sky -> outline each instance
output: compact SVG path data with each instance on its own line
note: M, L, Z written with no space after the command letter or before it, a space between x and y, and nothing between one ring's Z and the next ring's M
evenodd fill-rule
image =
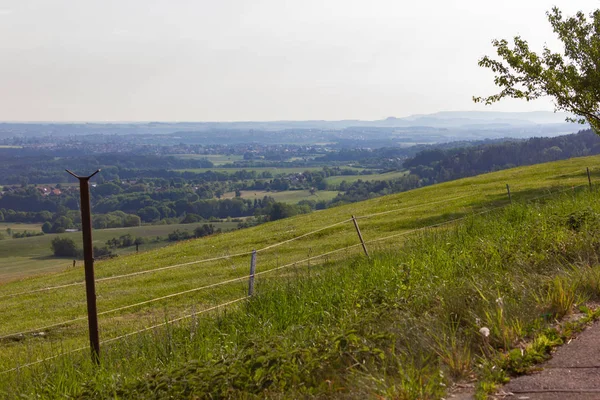
M476 65L481 56L495 54L490 40L521 35L536 51L545 43L556 50L560 49L544 13L556 4L567 16L581 9L587 14L600 6L600 0L419 0L105 0L0 0L0 121L226 121L378 119L453 110L526 111L554 109L548 98L530 103L509 99L491 107L474 104L471 97L496 93L492 72Z

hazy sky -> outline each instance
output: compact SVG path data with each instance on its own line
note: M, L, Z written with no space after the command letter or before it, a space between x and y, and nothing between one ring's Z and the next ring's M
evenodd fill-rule
M507 101L492 108L472 104L471 96L495 93L492 73L477 66L479 57L493 53L491 39L521 35L538 50L544 42L557 45L544 13L555 4L568 14L600 7L599 0L501 0L358 0L168 0L0 0L0 120L89 121L178 120L194 121L306 119L373 119L439 111L484 109L506 111L552 110L549 100L533 102Z

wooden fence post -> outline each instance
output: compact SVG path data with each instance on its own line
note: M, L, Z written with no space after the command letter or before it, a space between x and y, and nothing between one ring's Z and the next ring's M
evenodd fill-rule
M256 258L257 254L256 250L253 250L251 258L250 273L249 279L248 296L253 296L254 292L254 283L256 264Z
M511 204L512 204L512 200L509 184L506 184L506 187L510 203Z
M586 168L587 172L587 176L589 185L590 193L592 190L592 184L590 172L589 167Z
M365 254L367 258L370 258L366 245L363 238L359 227L356 219L354 215L352 215L352 220L356 229L357 233L363 248Z

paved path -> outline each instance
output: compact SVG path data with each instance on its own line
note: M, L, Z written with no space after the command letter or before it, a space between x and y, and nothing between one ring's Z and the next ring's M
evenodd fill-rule
M518 400L555 400L564 399L581 400L600 399L600 323L597 322L569 342L558 348L549 361L541 365L542 371L531 374L514 378L502 389L509 395L498 397L501 398Z
M529 375L512 378L510 382L500 389L499 393L490 397L490 399L519 400L600 400L600 322L596 322L567 343L558 348L550 360L540 366L542 370ZM467 390L450 395L447 399L458 400L468 400L473 399L473 389Z

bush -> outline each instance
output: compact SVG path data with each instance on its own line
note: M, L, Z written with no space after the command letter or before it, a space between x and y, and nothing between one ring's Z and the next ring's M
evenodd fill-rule
M94 257L98 259L106 258L110 258L115 256L109 248L105 246L104 247L100 247L94 246L93 251Z
M51 247L55 256L60 257L76 257L80 254L73 239L66 237L55 237L51 243Z
M168 240L171 241L178 241L185 240L193 238L193 235L188 231L182 231L178 229L168 234Z
M191 214L187 214L181 221L182 224L194 223L202 221L203 218L200 216L196 214L190 213Z
M46 221L42 226L42 232L47 233L51 233L52 231L52 224L48 221Z
M21 232L17 232L13 234L13 238L17 239L18 238L25 238L29 237L40 236L44 235L44 232L34 232L25 231Z
M121 237L109 239L106 243L106 245L110 248L122 248L132 246L135 244L139 244L138 239L134 236L130 234L127 234L123 235L119 236Z
M194 237L198 238L214 234L214 233L218 233L222 230L219 229L215 230L214 225L210 224L205 224L201 226L198 226L194 231Z

